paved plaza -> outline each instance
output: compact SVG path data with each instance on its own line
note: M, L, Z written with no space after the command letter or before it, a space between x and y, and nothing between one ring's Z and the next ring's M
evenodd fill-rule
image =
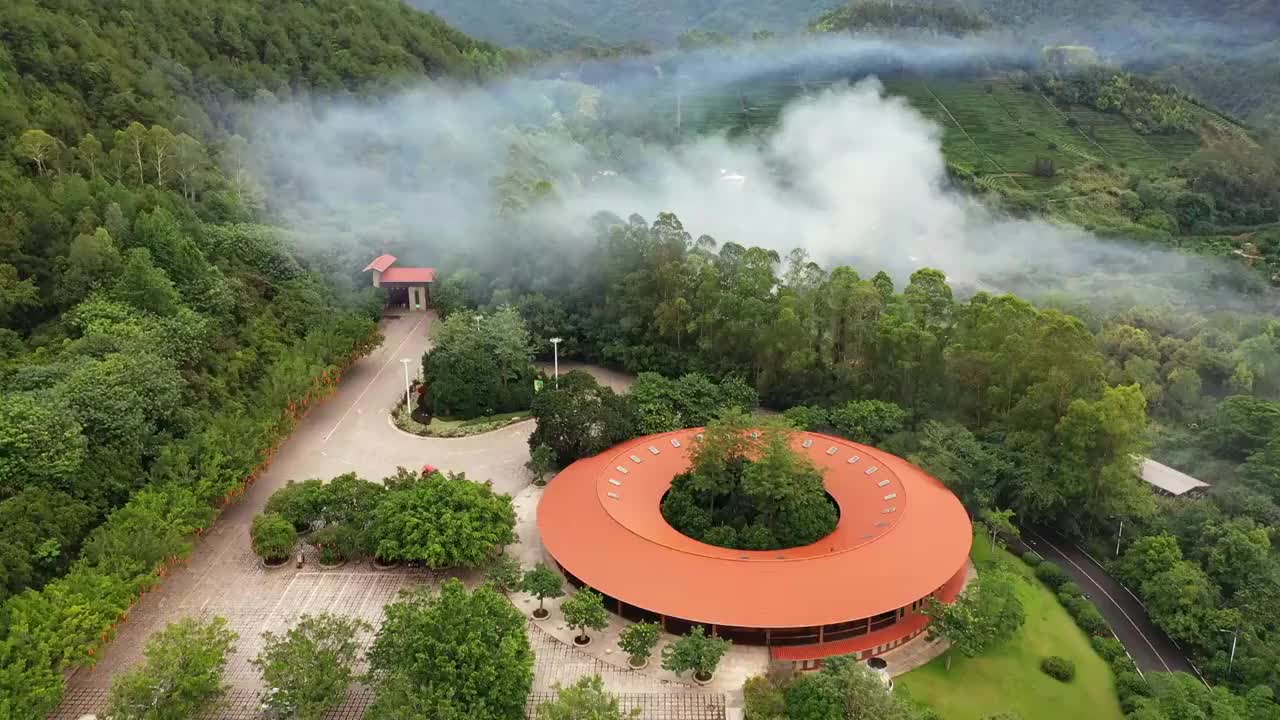
M376 628L385 606L406 588L438 584L444 576L403 567L381 572L365 562L322 571L311 556L302 568L263 569L249 548L249 525L273 492L291 479L328 478L350 471L372 480L390 475L399 467L420 468L426 462L478 481L491 480L496 491L514 495L526 516L536 498L520 494L529 487L527 438L533 427L528 421L486 435L456 439L421 438L395 430L388 412L404 391L403 358L409 358L412 372L429 343L431 314L386 319L382 329L386 339L377 350L351 367L334 397L313 409L283 446L266 474L203 536L189 562L175 570L137 603L94 669L81 669L69 677L64 701L52 718L70 720L102 711L113 676L140 663L148 636L183 617L224 617L240 637L225 677L231 688L225 703L211 717L233 719L257 717L261 683L249 661L262 649L262 631L283 632L305 613L334 612L363 618ZM536 653L536 678L530 708L552 696L555 684L568 684L586 675L600 674L625 707L641 707L642 717L657 720L718 720L724 717L725 695L627 670L570 647L531 622L529 635ZM344 705L330 716L333 720L360 717L371 698L366 688L354 687ZM627 376L591 369L604 383L625 390ZM562 373L582 366L561 362ZM536 562L536 538L529 564Z

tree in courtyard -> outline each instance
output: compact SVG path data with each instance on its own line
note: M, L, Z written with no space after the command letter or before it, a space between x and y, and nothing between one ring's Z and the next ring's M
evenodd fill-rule
M307 720L321 720L344 699L347 689L355 678L354 666L359 654L358 632L369 629L368 624L358 619L328 614L305 616L282 636L268 631L263 633L264 649L251 663L259 670L268 689L265 704L279 716Z
M386 618L368 654L371 682L378 696L366 715L371 720L407 720L411 718L521 720L533 679L533 654L528 641L525 618L504 598L490 587L481 587L470 593L456 578L443 583L438 594L420 590L386 607Z
M692 671L695 679L702 682L709 681L720 661L730 648L731 642L725 638L707 636L703 627L695 624L688 633L664 648L662 655L662 668L677 674Z
M482 567L507 544L515 541L515 513L510 496L494 494L490 483L472 483L461 475L444 476L437 473L422 478L405 488L387 493L372 514L370 537L376 557L384 561L422 561L433 570L460 567Z
M530 363L529 335L523 320L514 308L505 306L488 315L463 312L452 313L434 329L434 348L424 357L424 378L433 412L443 415L470 418L501 412L527 409L532 398L534 372Z
M598 674L581 678L575 683L567 687L555 685L556 699L539 704L536 711L538 720L625 720L639 717L641 710L637 707L627 713L622 712L617 698L604 691L602 678Z
M112 687L105 716L117 720L187 720L207 713L227 690L222 681L222 674L237 637L220 617L205 624L189 618L171 624L148 640L145 651L146 661L139 667L118 676Z
M266 562L277 562L285 560L290 556L297 542L297 534L293 524L279 514L259 514L253 520L251 530L251 539L254 552Z
M555 453L550 447L544 444L539 444L531 450L530 458L524 466L532 473L534 485L541 486L546 485L546 476L555 469Z
M1025 620L1025 612L1017 593L1018 576L1008 569L997 564L986 569L951 603L943 603L931 597L923 612L931 619L929 630L931 635L948 640L951 647L947 654L946 667L950 669L953 650L972 657L1009 638L1021 627Z
M275 491L268 500L264 512L268 514L278 514L289 520L299 532L309 530L314 523L322 519L327 496L323 481L319 479L312 479L301 482L290 481L283 487Z
M610 388L602 386L590 375L581 371L574 371L560 376L559 387L545 387L533 400L531 413L537 424L529 440L530 448L546 445L554 452L557 463L563 465L598 453L611 446L636 435L637 427L632 409L627 401Z
M505 595L517 590L521 587L523 577L520 562L514 557L504 552L493 559L486 569L486 580L492 587Z
M567 624L579 631L573 640L580 644L586 644L590 639L587 630L604 630L608 625L609 618L603 602L603 596L591 589L584 587L576 592L561 604L561 611Z
M619 647L628 655L630 663L633 667L643 666L648 660L660 637L661 628L659 624L651 622L638 622L625 627L620 634L618 642Z
M908 704L889 692L881 678L849 655L827 659L818 673L806 673L786 690L787 720L827 720L833 718L844 720L915 720L918 716Z
M544 602L546 598L557 598L563 596L563 580L559 574L543 563L539 564L525 573L521 582L520 589L539 599L539 605L534 614L536 618L542 619L548 616L549 612L544 609Z

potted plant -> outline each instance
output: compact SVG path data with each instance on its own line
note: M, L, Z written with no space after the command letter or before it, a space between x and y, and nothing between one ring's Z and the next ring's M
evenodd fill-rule
M533 484L538 487L544 487L546 483L546 477L554 470L556 460L555 453L548 445L540 444L531 451L530 460L524 465L533 475Z
M692 670L694 682L705 686L712 680L716 667L731 645L727 639L707 636L702 626L693 626L687 634L664 648L662 667L677 674Z
M287 563L297 541L297 532L293 523L277 513L258 514L254 519L251 528L251 541L253 550L261 559L264 566L273 568L282 566Z
M578 630L578 634L573 637L574 644L581 647L590 644L591 638L587 631L591 629L599 631L605 629L608 624L608 614L604 606L602 596L589 588L582 588L561 604L561 611L569 626Z
M537 598L539 602L538 608L534 610L533 617L539 621L550 617L550 612L545 609L544 602L546 598L557 598L563 596L562 579L558 573L544 564L540 564L525 573L521 583L521 589Z
M618 642L619 647L628 654L628 664L632 669L639 670L647 667L650 656L659 639L661 628L657 623L649 622L639 622L625 627L620 635Z

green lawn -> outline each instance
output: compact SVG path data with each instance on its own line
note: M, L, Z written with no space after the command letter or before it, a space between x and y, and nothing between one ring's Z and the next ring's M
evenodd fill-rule
M999 551L1027 580L1020 592L1028 621L1013 639L975 659L956 654L949 672L942 657L897 679L898 686L907 689L914 700L927 704L948 720L980 720L997 712L1015 712L1023 720L1062 720L1087 717L1091 720L1122 720L1123 716L1114 692L1112 675L1104 661L1094 653L1085 634L1079 630L1051 592L1034 578L1029 568L1005 551ZM1058 655L1074 661L1077 671L1074 681L1064 684L1044 675L1038 668L1042 656ZM973 557L979 568L991 558L985 537L975 537Z

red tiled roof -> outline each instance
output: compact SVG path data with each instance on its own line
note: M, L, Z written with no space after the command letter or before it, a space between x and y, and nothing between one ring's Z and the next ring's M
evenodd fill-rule
M810 546L774 551L741 551L707 545L677 532L661 516L660 503L674 476L689 467L688 451L700 429L690 429L636 439L574 464L553 479L540 501L537 520L544 547L567 571L602 593L658 614L700 623L757 628L796 628L840 623L903 608L943 587L966 567L972 540L972 524L957 498L937 480L900 458L863 445L816 433L794 433L791 444L824 471L824 485L841 510L837 530Z
M383 254L373 260L365 267L363 272L367 272L371 270L375 270L381 272L385 272L396 262L397 258L393 255Z
M430 283L434 281L435 270L431 268L420 268L394 267L384 271L381 277L381 283Z

